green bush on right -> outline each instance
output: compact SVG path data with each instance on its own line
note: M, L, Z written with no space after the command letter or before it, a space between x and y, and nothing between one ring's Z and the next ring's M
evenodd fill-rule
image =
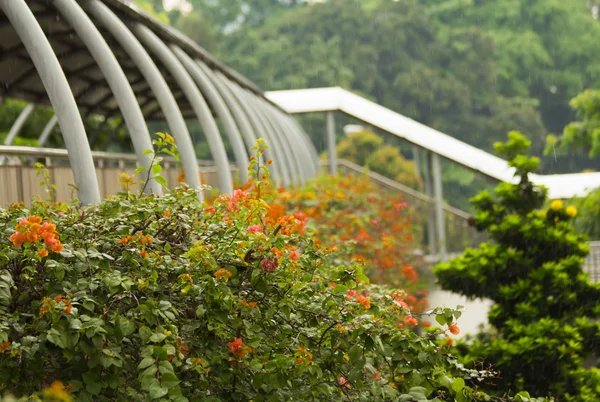
M600 325L597 320L600 313L600 286L590 282L582 267L588 249L586 236L577 233L572 222L578 212L574 206L567 206L560 200L553 200L548 208L543 208L547 200L547 190L529 181L529 174L539 168L539 159L526 155L531 143L519 132L510 132L506 143L495 145L498 154L507 158L510 166L515 169L515 183L500 183L493 193L483 192L471 200L477 211L473 223L479 231L487 232L492 241L474 249L468 249L462 256L436 266L435 272L443 289L459 293L470 298L489 298L495 303L488 314L490 330L460 344L455 348L461 360L468 365L490 364L500 372L499 378L481 385L489 394L501 395L510 390L523 389L536 396L552 396L558 401L598 401L600 396L600 371L596 368L586 368L595 363L595 358L600 348Z

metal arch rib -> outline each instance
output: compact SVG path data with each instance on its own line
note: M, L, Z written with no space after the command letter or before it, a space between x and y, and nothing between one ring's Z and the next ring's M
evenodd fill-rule
M82 120L69 84L57 58L48 40L38 22L24 0L0 0L0 7L4 12L23 43L36 68L47 93L51 104L54 109L62 131L66 147L69 152L69 159L72 167L75 183L79 190L79 200L86 205L100 202L100 193L92 156Z
M38 145L39 147L43 147L43 146L56 126L58 122L57 116L53 115L43 129L38 139Z
M212 155L217 167L217 174L221 193L233 194L233 187L230 166L223 142L216 123L206 102L195 83L178 59L163 41L144 25L137 23L131 28L138 38L165 66L169 72L174 78L188 100L205 134ZM248 159L240 139L240 144L232 143L237 164L240 170L244 170L248 164Z
M293 117L286 115L282 114L290 123L297 131L299 133L299 137L303 139L307 146L311 150L310 154L312 157L315 169L317 172L320 171L320 162L318 153L312 142L308 136L308 134L303 130L299 124Z
M241 131L248 143L254 145L256 142L260 129L254 119L247 115L247 110L243 109L237 98L224 83L217 79L214 72L200 61L196 60L197 64L210 80L220 93L236 121ZM271 166L271 171L276 183L278 182L280 175L278 167ZM265 151L266 158L273 159L271 148Z
M76 2L69 0L55 0L53 4L59 11L72 27L89 51L105 78L122 114L130 136L140 165L147 169L151 169L151 158L143 153L149 149L154 150L146 122L129 82L121 66L103 37L87 15ZM161 194L162 190L161 185L152 179L146 187L147 193Z
M247 147L248 151L255 145L258 137L251 124L247 116L243 112L236 98L233 97L228 88L217 79L214 72L207 66L197 59L195 61L200 70L221 96L223 100L228 107L239 128Z
M266 114L270 117L272 121L286 137L287 137L296 160L298 170L301 172L301 176L302 184L304 184L306 180L314 174L311 168L313 163L306 163L306 159L310 160L310 154L303 141L298 136L295 130L290 126L286 120L280 119L278 111L269 103L263 99L257 98L264 109Z
M294 173L290 168L288 164L289 160L289 155L284 150L278 138L278 134L269 123L259 109L254 100L247 95L247 93L240 88L230 83L225 83L231 86L233 92L239 97L256 119L263 129L263 135L267 142L267 145L273 148L275 153L283 157L275 158L274 163L279 163L282 168L283 185L287 187L291 185L293 181Z
M295 143L295 147L300 150L301 150L303 159L301 159L299 154L299 161L303 170L304 170L306 178L312 177L316 175L316 171L314 167L311 151L307 146L302 136L297 130L282 113L265 100L263 103L270 112L275 120L282 128L282 129L289 133L290 137Z
M176 45L170 45L171 49L180 61L205 97L207 102L213 107L217 115L223 124L225 130L231 143L240 144L247 160L249 150L253 145L246 144L246 150L244 150L244 145L241 134L237 127L229 110L215 87L198 65L194 62L192 58L184 52L181 48ZM239 166L241 183L247 182L247 164L244 166ZM212 119L212 115L209 117Z
M254 128L255 132L260 134L267 142L271 155L266 156L274 161L273 166L277 163L278 169L279 177L276 177L276 184L279 185L282 181L284 186L289 186L290 182L290 176L286 164L285 157L282 151L279 147L279 143L273 138L269 129L264 124L262 117L253 110L253 105L245 100L242 93L225 77L217 72L215 75L218 80L228 89L233 97L237 99L242 109L245 112Z
M118 42L137 67L141 73L154 94L176 141L185 173L187 183L193 188L199 188L201 184L193 144L182 114L173 95L170 90L164 78L147 52L133 34L125 25L108 7L98 0L89 0L84 3L84 9L103 25Z
M35 104L29 102L21 112L10 129L6 138L5 137L4 145L11 145L16 137L19 135L28 118L35 109Z
M283 129L273 120L268 111L260 101L260 100L251 93L241 88L240 89L247 98L250 104L254 104L258 114L264 117L265 124L271 128L273 134L279 142L280 146L283 150L287 160L291 178L291 184L294 185L299 183L304 185L305 179L301 166L297 158L300 150L295 148L289 139L287 131Z

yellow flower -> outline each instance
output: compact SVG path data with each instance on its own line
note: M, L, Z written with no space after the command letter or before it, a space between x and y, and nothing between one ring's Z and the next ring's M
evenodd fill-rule
M562 200L558 199L551 202L550 209L557 211L561 210L564 206L564 204Z
M577 216L577 211L576 207L571 205L566 208L566 213L569 217L574 218Z

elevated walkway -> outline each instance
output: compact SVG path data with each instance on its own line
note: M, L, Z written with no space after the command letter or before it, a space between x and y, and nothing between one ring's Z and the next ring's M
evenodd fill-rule
M510 168L505 160L472 146L375 103L353 93L338 87L331 88L305 89L267 92L266 97L280 106L290 114L296 114L322 112L341 112L403 139L432 153L440 156L494 179L504 182L514 182L514 169ZM586 195L589 190L600 187L600 172L598 173L584 173L549 175L531 175L532 181L547 187L551 198L567 198Z

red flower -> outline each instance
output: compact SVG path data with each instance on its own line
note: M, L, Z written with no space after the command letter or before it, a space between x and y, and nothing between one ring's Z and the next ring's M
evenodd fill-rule
M260 224L254 224L256 225L252 225L247 228L248 232L252 234L256 234L261 232L262 230L262 228Z
M277 259L273 258L264 258L261 262L261 266L263 271L274 271L278 266L278 264Z
M346 299L348 301L350 300L358 294L355 290L351 289L347 292Z
M344 377L340 377L339 380L339 384L344 387L346 388L350 388L350 384L348 382Z
M243 342L242 338L234 338L234 341L230 342L228 342L228 345L232 353L237 357L243 358L244 357L250 352L250 348L246 345Z

